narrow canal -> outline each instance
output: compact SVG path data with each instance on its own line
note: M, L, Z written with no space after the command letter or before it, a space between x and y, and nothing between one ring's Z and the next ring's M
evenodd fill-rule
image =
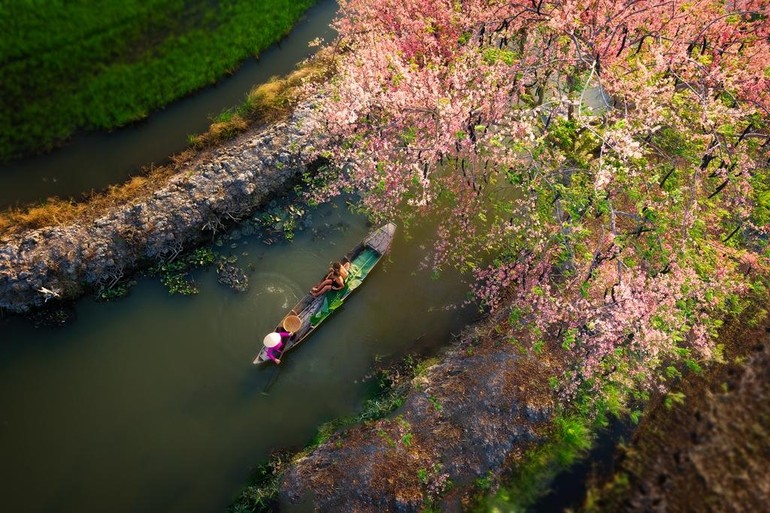
M201 293L193 297L169 296L157 279L141 278L128 297L108 304L85 299L75 304L76 320L63 328L37 328L17 318L0 319L0 509L15 512L223 512L247 481L253 465L267 459L274 449L305 446L322 422L355 413L371 387L363 381L377 361L438 350L477 314L463 304L468 288L455 273L444 273L438 281L420 267L432 234L430 225L411 227L409 240L400 228L390 254L343 307L304 344L286 357L268 396L261 393L276 371L251 366L262 338L324 271L328 262L350 250L371 228L362 217L350 215L342 201L310 211L311 224L292 240L266 245L254 236L212 247L221 254L238 256L238 265L248 270L251 288L239 295L219 284L213 268L194 274ZM241 102L254 85L287 72L314 51L307 44L318 36L328 41L334 36L328 25L338 10L335 0L319 0L284 41L243 64L233 76L153 114L146 120L110 133L79 135L70 144L52 153L0 165L0 208L38 201L50 196L73 197L123 181L146 166L161 163L187 146L187 135L205 131L213 116Z
M417 270L426 253L422 243L430 234L430 226L411 228L409 241L400 229L390 253L342 308L304 344L286 357L269 395L261 394L274 371L257 369L251 363L266 332L323 273L329 261L341 257L370 231L364 219L350 214L342 201L310 211L310 225L292 240L266 245L252 235L213 248L221 254L238 256L238 265L250 270L250 290L240 295L217 283L215 269L202 270L194 277L202 293L192 297L169 296L157 279L142 279L127 298L108 304L85 299L75 304L76 321L62 328L37 328L17 318L0 320L0 499L4 512L222 512L246 482L252 465L266 459L273 449L304 446L323 421L355 413L367 393L363 380L377 360L440 347L475 315L475 309L461 306L468 286L449 272L436 281L429 271Z
M284 40L262 52L259 59L252 58L245 61L235 73L217 83L151 114L146 120L109 132L99 132L78 135L66 146L50 153L0 164L0 209L44 200L52 196L80 199L83 194L104 189L140 173L143 167L163 164L174 154L184 150L188 144L188 136L206 131L214 117L226 110L242 103L252 88L274 76L286 75L298 64L316 51L307 44L318 37L330 42L336 33L328 26L338 11L336 0L318 0L317 4L308 11Z
M304 446L322 422L356 412L370 387L363 380L376 361L439 348L475 314L469 307L460 308L468 288L453 274L432 280L429 271L417 271L426 252L421 243L431 229L415 227L408 242L400 229L391 252L344 307L301 347L286 357L268 396L262 393L275 368L260 370L251 364L263 336L325 270L327 263L353 247L370 229L363 218L350 215L342 202L312 210L310 226L293 240L267 245L251 236L213 248L221 254L237 256L239 265L248 270L251 286L246 294L237 294L217 283L214 268L195 274L201 293L193 297L169 296L157 279L141 278L128 297L110 304L84 299L75 305L76 320L63 328L37 328L19 318L0 318L0 508L15 512L222 512L248 480L250 469L277 448ZM0 166L0 208L41 200L49 196L72 197L119 182L185 148L189 134L205 131L213 115L241 102L251 87L274 75L285 74L314 50L307 43L320 36L328 41L334 34L328 26L338 8L334 0L319 0L283 42L246 63L230 78L151 115L147 120L112 132L79 135L66 148Z

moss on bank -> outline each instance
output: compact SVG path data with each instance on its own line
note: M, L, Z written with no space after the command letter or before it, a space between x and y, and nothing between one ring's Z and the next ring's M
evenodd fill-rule
M548 486L555 477L585 455L592 446L596 429L601 424L580 415L561 414L556 416L553 422L553 428L544 444L528 452L521 463L517 465L503 487L490 497L486 497L486 491L492 484L478 483L480 496L474 510L480 513L488 511L525 511L550 490Z
M234 69L244 58L258 53L285 35L315 0L265 0L258 2L235 0L221 2L174 0L81 3L11 2L0 9L0 66L3 78L0 85L0 160L51 148L79 129L109 129L146 117L147 113L217 80Z

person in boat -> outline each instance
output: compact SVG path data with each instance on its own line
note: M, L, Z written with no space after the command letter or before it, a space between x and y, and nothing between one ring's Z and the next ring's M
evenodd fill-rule
M345 257L342 262L334 262L332 265L333 268L337 270L342 277L343 281L347 280L350 270L351 262Z
M263 344L266 348L266 356L277 364L281 364L280 356L286 343L291 337L293 333L280 328L276 331L268 334L263 340Z
M350 262L345 259L344 263L337 262L331 263L330 272L326 275L324 279L311 289L310 293L315 297L317 297L331 290L340 290L344 287L345 281L349 274Z

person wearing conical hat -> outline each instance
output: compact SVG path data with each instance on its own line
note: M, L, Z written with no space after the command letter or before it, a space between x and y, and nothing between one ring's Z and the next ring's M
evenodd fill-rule
M282 363L279 357L282 353L282 350L286 342L294 333L282 330L269 333L263 340L263 344L266 348L266 356L277 364Z

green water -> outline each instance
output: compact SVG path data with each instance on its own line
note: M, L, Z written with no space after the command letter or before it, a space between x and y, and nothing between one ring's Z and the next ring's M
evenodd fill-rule
M0 507L7 512L222 512L246 482L251 466L267 458L273 449L306 445L321 422L357 411L368 386L362 380L378 359L440 347L476 313L470 308L451 309L463 301L467 288L455 275L446 274L439 280L431 279L430 272L416 270L426 253L422 242L431 229L413 228L410 241L398 230L390 255L381 261L358 290L299 348L287 356L268 396L261 393L274 372L272 368L261 370L251 365L264 335L325 271L329 261L340 258L370 231L363 218L350 215L341 203L311 211L313 225L290 241L269 245L249 237L215 250L239 256L238 264L249 270L250 290L240 295L217 283L214 268L194 275L202 293L192 297L169 296L157 280L142 279L127 298L108 304L85 299L76 304L76 321L62 328L36 328L18 318L0 320Z

